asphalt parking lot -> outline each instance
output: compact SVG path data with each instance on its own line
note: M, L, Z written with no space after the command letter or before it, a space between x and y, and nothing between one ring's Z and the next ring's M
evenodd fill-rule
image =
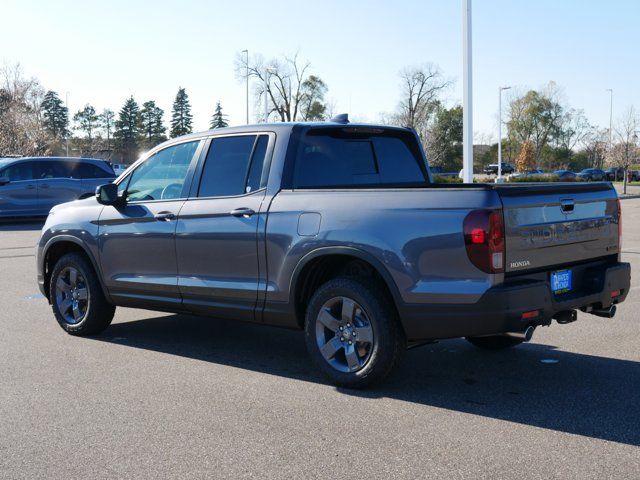
M640 478L640 199L624 199L624 260L633 263L632 292L612 320L580 313L578 322L538 329L532 342L507 352L481 352L463 340L453 340L410 350L401 369L384 386L360 393L328 386L308 362L300 332L216 320L121 308L109 330L94 338L74 338L60 330L36 285L34 247L39 234L40 224L0 224L0 478L368 478Z

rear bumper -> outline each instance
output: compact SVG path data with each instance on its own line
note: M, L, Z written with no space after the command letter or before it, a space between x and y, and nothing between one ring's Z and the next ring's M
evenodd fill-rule
M580 287L574 293L556 296L551 292L547 273L546 280L526 278L497 286L490 289L475 304L406 304L400 307L399 311L408 340L425 340L487 335L524 330L529 325L548 325L557 312L589 307L606 308L613 303L619 303L625 300L630 287L630 266L627 262L605 265L579 267ZM522 313L538 310L540 314L534 318L522 319ZM611 298L611 292L620 290L620 295L615 298Z

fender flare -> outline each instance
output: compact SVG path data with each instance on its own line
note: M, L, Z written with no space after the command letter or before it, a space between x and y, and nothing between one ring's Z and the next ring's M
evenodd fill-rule
M313 250L302 257L298 262L291 277L289 289L289 297L291 306L295 304L296 289L300 273L310 261L323 256L334 255L346 255L354 257L364 261L373 266L377 273L381 276L392 296L396 309L400 312L403 301L395 281L384 263L378 259L372 254L357 248L344 246L334 246L332 247L321 247Z
M49 239L45 244L42 251L41 263L40 267L44 275L45 269L44 267L50 248L61 242L73 243L79 246L88 258L94 269L98 278L98 281L106 298L112 303L113 303L106 287L103 281L102 272L99 265L91 251L83 240L71 235L56 235ZM46 285L45 288L49 288Z

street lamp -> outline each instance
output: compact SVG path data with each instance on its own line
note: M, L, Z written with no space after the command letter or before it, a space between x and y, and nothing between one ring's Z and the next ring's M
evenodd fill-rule
M249 54L247 49L241 51L246 54L246 124L249 124Z
M269 110L268 99L268 91L269 77L269 73L275 72L275 68L271 67L266 67L264 75L264 122L267 123L268 119Z
M606 90L610 93L610 116L609 135L609 151L611 151L612 147L612 127L613 107L613 88L612 90L611 88Z
M472 0L463 0L463 106L463 183L473 183L473 129L472 120L473 116L472 111L472 23L471 19L472 9Z
M499 114L498 137L498 174L496 179L496 183L503 183L502 172L502 92L511 88L511 86L506 86L504 87L499 87Z

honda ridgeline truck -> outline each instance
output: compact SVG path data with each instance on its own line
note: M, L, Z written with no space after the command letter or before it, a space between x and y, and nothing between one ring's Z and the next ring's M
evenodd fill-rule
M608 318L629 293L630 264L620 262L620 204L611 183L495 184L434 184L420 142L412 130L384 126L356 125L342 119L325 123L285 123L226 128L180 137L157 146L110 184L99 187L95 197L53 207L44 227L37 251L38 283L61 327L72 335L95 335L110 325L116 306L178 312L303 329L310 358L335 384L356 388L384 378L395 367L407 346L461 336L480 348L503 349L529 340L537 327L574 322L577 310Z

